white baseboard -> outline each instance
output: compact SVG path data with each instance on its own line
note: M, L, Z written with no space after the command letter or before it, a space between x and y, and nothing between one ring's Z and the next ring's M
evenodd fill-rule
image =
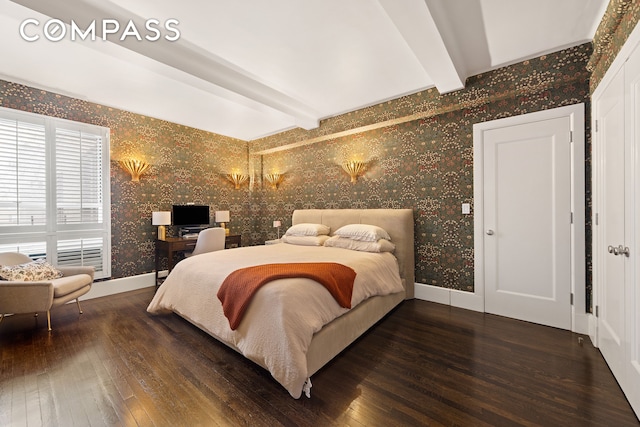
M457 290L451 290L451 304L452 306L466 309L480 312L484 312L484 297L481 295L475 293Z
M78 299L84 300L102 297L135 290L155 286L155 273L147 273L145 274L102 281L94 282L89 292Z
M447 305L451 305L451 297L450 290L445 288L430 285L415 283L414 286L414 295L416 299L424 300L438 303Z
M575 316L575 321L574 332L585 335L590 335L590 322L589 317L592 316L588 313L577 313L573 316Z
M484 311L484 302L482 297L474 293L444 288L426 284L414 283L415 294L415 298L419 299L471 310L482 312Z
M444 288L426 284L414 283L415 294L415 298L428 301L480 312L484 312L484 296L474 293ZM582 334L588 334L595 345L595 326L596 328L595 316L588 313L578 313L574 315L575 317L575 328L574 332Z
M587 315L588 319L588 334L594 347L598 348L597 339L597 318L593 314L589 314Z

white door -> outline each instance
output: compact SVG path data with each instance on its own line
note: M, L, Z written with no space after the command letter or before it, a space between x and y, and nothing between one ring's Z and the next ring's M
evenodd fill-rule
M565 329L571 329L571 135L571 122L567 116L489 130L484 135L484 234L485 311L496 314Z
M598 235L597 245L594 249L600 262L600 287L597 304L598 328L598 346L619 382L624 382L624 346L625 326L624 303L625 268L626 257L619 254L619 246L625 247L625 161L624 120L624 70L620 70L595 102L597 127L596 134L596 147L600 154L600 187L597 231Z
M640 198L635 195L640 188L640 159L637 152L640 147L640 53L636 47L624 66L618 70L594 99L594 108L597 127L595 135L596 171L596 207L600 218L596 231L594 249L594 264L597 289L596 312L598 319L597 344L609 366L636 413L640 414L640 292L637 269L640 264L640 255L637 250L640 242L640 220L635 213L640 212Z
M636 414L640 419L640 275L637 270L640 265L640 219L636 213L640 213L640 197L635 195L640 189L640 157L638 153L640 149L640 47L637 47L625 66L625 86L629 92L626 104L626 120L630 125L630 131L625 134L627 143L626 154L629 158L632 166L633 174L627 173L627 178L635 184L627 186L626 199L634 202L627 203L626 216L626 222L627 226L626 235L630 242L629 246L633 249L629 257L626 261L628 273L625 278L625 311L626 321L625 336L627 360L625 364L628 383L623 390L627 396Z

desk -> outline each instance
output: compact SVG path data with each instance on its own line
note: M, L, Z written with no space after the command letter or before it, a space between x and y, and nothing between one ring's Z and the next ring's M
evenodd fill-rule
M168 271L170 272L175 265L175 255L176 253L193 251L197 241L197 237L188 238L174 237L167 237L163 240L156 240L155 253L155 270L156 286L158 283L158 274L160 266L161 255L166 255L168 259ZM225 249L235 248L241 246L241 235L228 235L225 239Z

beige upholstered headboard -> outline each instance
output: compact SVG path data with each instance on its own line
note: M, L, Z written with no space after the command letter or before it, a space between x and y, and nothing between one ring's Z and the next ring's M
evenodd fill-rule
M406 289L406 299L414 298L415 265L414 252L414 225L412 209L311 209L309 210L294 210L292 218L292 224L309 223L323 224L330 227L330 234L342 226L355 223L376 225L387 231L396 247L394 254L398 260L400 270L400 274Z

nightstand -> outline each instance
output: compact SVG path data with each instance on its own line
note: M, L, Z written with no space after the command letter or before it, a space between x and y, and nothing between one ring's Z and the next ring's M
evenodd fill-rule
M225 239L225 249L229 249L234 248L241 247L241 235L227 235Z

